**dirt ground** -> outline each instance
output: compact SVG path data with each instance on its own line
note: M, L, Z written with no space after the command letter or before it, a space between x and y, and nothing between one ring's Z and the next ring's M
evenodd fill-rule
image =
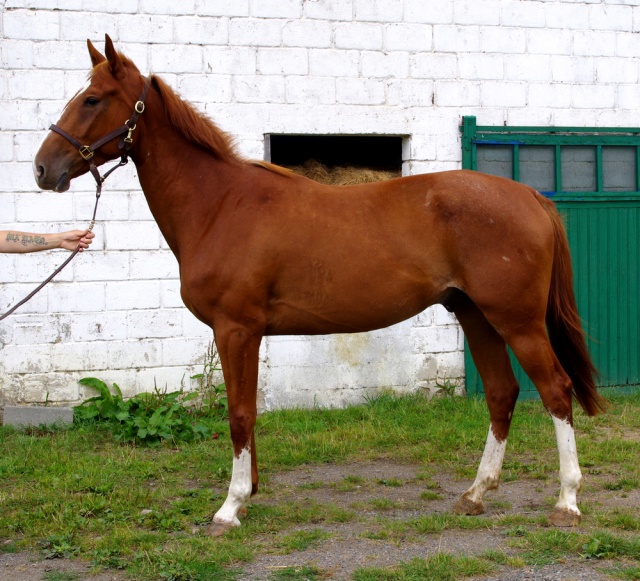
M502 550L507 554L514 553L502 532L483 529L466 531L456 530L427 535L416 535L413 540L395 542L363 538L363 533L372 532L376 517L404 521L428 514L449 513L461 494L468 488L471 482L454 480L449 474L437 474L430 478L436 482L439 499L425 501L419 497L425 490L424 482L416 478L422 470L421 466L380 460L371 463L301 468L271 476L270 483L275 493L271 499L261 502L281 502L304 498L355 510L367 521L305 527L314 530L319 528L332 533L331 537L314 548L292 554L261 556L245 567L241 581L267 581L270 572L289 567L313 565L328 573L331 580L338 581L350 579L354 570L363 567L388 567L417 558L424 558L440 552L471 556L478 555L490 550ZM514 514L533 516L544 515L550 510L547 498L556 498L560 484L551 478L548 482L521 480L501 484L499 489L485 495L485 515ZM527 580L598 581L613 578L602 571L608 564L577 559L575 561L541 567L505 568L493 576L475 578L505 581ZM600 491L594 501L606 504L637 505L640 497L616 498L616 492ZM376 511L369 502L375 499L388 499L396 508ZM345 478L365 480L350 491L341 491L339 485ZM392 479L403 481L402 486L386 486L379 484ZM315 488L320 481L324 486ZM313 487L300 486L314 483Z
M356 511L358 518L342 523L320 523L296 527L282 533L289 534L302 530L320 530L329 534L326 539L313 544L306 550L284 554L271 553L257 557L255 561L242 567L241 581L266 581L275 572L291 567L314 566L326 573L327 580L338 581L350 579L354 570L363 567L386 567L443 552L459 555L479 555L489 550L496 550L515 555L503 531L487 529L446 531L434 534L409 535L408 539L384 540L367 538L364 534L375 532L379 524L376 518L406 520L427 514L448 513L470 482L453 479L450 474L441 473L431 476L431 487L440 497L432 500L421 499L426 483L418 478L423 467L415 464L400 464L385 459L367 463L305 467L270 475L266 480L266 493L254 497L253 504L273 504L290 501L332 504L340 508ZM41 581L57 577L51 573L57 571L76 581L124 581L128 576L116 571L92 573L87 563L77 560L43 560L37 555L25 553L0 553L0 578L4 581ZM524 479L501 484L499 490L488 493L485 499L486 515L508 514L533 516L546 515L549 510L549 500L558 495L558 481L551 478L546 481ZM614 578L603 572L612 562L578 558L538 568L529 567L517 568L503 567L491 577L477 577L476 580L597 581ZM635 506L640 503L640 492L635 490L625 493L603 489L598 476L585 474L587 483L581 497L583 503L613 508ZM586 525L581 525L580 532L590 532Z

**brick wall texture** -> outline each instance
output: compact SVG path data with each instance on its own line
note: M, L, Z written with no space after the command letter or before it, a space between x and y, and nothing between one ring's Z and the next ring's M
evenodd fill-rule
M30 164L47 127L58 118L65 103L85 81L89 66L86 38L101 47L105 32L144 71L155 72L237 139L242 155L263 159L265 133L403 135L404 174L460 168L462 160L458 126L463 115L476 115L480 125L636 126L639 99L640 9L637 0L26 0L0 0L0 227L44 232L83 226L90 217L95 189L91 177L78 178L66 194L38 192ZM159 387L191 386L190 376L200 371L211 333L181 305L177 264L151 217L131 163L106 182L93 246L17 314L0 324L0 402L76 402L86 396L76 381L89 374L117 384L128 394ZM385 386L399 390L431 389L446 380L463 385L463 336L454 319L437 306L413 319L389 329L362 335L273 339L263 342L260 401L265 408L296 405L344 405ZM28 255L0 255L0 309L5 309L28 292L66 257L62 250Z

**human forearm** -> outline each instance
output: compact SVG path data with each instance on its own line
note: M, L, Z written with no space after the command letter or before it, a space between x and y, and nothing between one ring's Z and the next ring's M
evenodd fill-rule
M0 231L0 252L7 253L27 253L52 248L56 248L60 246L60 239L59 235L57 243L52 238L56 235L50 234L39 234L16 231L8 230L10 231Z
M64 248L68 250L72 250L80 244L81 250L88 247L94 235L87 230L75 230L71 231L45 234L33 233L10 230L8 231L0 231L0 252L5 253L26 253L58 248Z

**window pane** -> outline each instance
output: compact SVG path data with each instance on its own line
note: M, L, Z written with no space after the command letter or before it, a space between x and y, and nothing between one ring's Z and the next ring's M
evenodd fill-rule
M520 146L519 153L520 181L528 185L541 192L552 192L556 190L555 177L555 147L551 146Z
M569 192L592 192L597 191L596 170L596 151L594 147L588 146L568 146L561 149L562 191Z
M604 146L602 150L603 176L603 187L604 191L616 192L633 191L637 191L636 176L636 148L632 147L612 146L608 147Z
M513 161L512 146L505 146L485 145L479 144L476 151L477 157L477 170L481 172L513 179Z

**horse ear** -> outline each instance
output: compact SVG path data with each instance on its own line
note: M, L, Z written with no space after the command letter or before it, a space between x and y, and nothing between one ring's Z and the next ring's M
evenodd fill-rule
M87 44L91 60L93 67L97 66L97 65L106 60L106 59L95 47L89 39L87 39Z
M114 77L119 78L123 70L123 67L121 59L113 44L111 38L106 33L105 38L105 50L106 58L109 63L109 67L111 72Z

